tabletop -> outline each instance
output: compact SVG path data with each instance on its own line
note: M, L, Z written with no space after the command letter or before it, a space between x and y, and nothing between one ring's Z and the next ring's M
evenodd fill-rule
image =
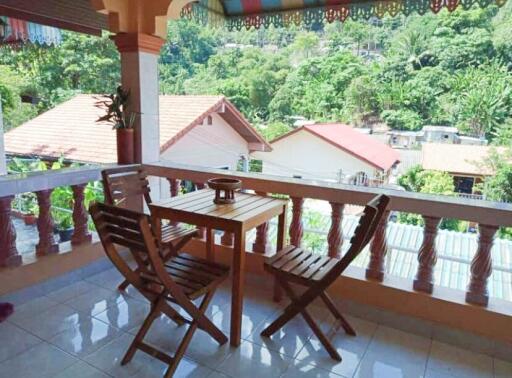
M215 191L210 189L203 189L183 195L155 202L150 205L151 209L151 213L157 217L166 218L171 218L176 217L177 221L203 226L222 229L229 231L237 229L248 230L258 226L274 216L281 214L283 211L283 207L287 204L286 200L239 192L235 193L235 203L231 204L214 204Z

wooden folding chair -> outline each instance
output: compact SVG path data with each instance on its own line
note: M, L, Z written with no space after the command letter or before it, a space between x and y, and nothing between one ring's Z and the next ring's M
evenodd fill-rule
M338 310L326 290L344 271L366 246L373 235L380 220L384 214L389 201L387 196L379 195L366 205L351 241L351 246L342 259L332 258L310 252L294 246L289 246L280 251L265 262L265 270L273 274L278 285L282 287L291 301L282 314L265 329L261 332L262 336L269 337L300 313L315 334L333 359L341 361L341 357L321 330L308 311L307 306L313 302L316 298L320 297L330 311L339 322L347 334L355 336L355 331ZM290 283L298 284L307 287L306 291L300 295L296 294Z
M138 165L132 165L116 168L103 170L102 175L104 188L105 202L108 204L133 210L139 205L148 205L152 203L149 184L147 177L142 166ZM161 245L167 250L164 256L164 260L176 255L193 237L198 235L198 230L185 228L177 225L168 224L160 225L161 229ZM127 280L119 285L119 290L125 290L128 285Z
M169 261L164 261L159 250L159 244L150 225L150 218L144 214L104 204L97 203L91 206L90 212L107 255L129 283L139 290L141 294L151 302L151 309L121 362L122 365L129 363L138 349L164 362L169 365L164 377L172 377L190 342L195 331L199 328L210 334L221 345L227 342L227 337L205 316L205 312L217 288L229 275L229 267L185 254L170 257ZM180 325L188 322L189 327L174 355L170 356L143 341L153 322L163 313ZM129 249L138 265L132 269L120 255L117 246ZM178 304L190 316L191 320L184 318L168 302ZM199 306L194 305L193 300L203 297Z

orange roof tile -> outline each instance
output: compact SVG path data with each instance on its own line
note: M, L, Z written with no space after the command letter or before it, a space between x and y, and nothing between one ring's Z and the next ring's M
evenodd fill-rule
M83 162L102 163L111 163L117 161L115 131L107 124L95 122L104 111L95 107L98 95L90 95L80 94L10 131L5 134L5 151L10 154L27 155L36 155L52 158L58 158L63 155L66 159ZM261 144L266 151L271 148L229 101L223 96L178 96L162 95L159 100L160 116L160 141L162 150L166 150L181 137L211 113L222 109L225 113L219 114L248 142Z

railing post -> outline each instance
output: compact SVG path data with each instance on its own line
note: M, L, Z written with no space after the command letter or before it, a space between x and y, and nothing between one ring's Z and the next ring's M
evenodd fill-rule
M343 241L342 230L342 220L344 205L339 203L330 202L331 208L331 224L330 229L328 233L328 256L332 258L341 258L341 249Z
M206 239L206 228L204 227L198 227L198 237L201 239ZM197 190L200 190L205 188L205 184L203 183L194 183L195 186Z
M169 178L167 179L170 185L170 191L171 197L175 197L178 196L179 192L180 186L181 181L179 179Z
M51 194L53 190L47 190L37 191L36 193L39 209L39 213L37 225L39 236L39 241L36 247L36 255L39 256L58 252L59 248L58 244L55 240L53 233L53 220L51 214Z
M12 221L11 210L11 206L14 196L0 197L0 266L7 267L19 266L22 262L22 257L18 253L16 245L16 231Z
M366 270L366 278L381 281L383 280L385 271L384 264L385 257L387 253L386 230L388 219L390 213L388 209L384 214L378 225L373 238L370 245L370 260L368 266Z
M435 241L437 234L438 228L441 218L425 216L423 216L425 225L424 228L422 245L421 245L418 256L418 270L413 285L414 290L425 292L431 294L433 291L433 269L437 261L437 256L435 248Z
M268 235L269 223L265 222L256 228L256 237L254 242L252 248L254 252L262 253L266 253L270 251L271 246L268 242ZM261 196L267 196L267 192L257 192L255 193Z
M179 179L169 178L167 179L170 185L170 193L171 197L175 197L179 195L180 186L181 182ZM172 221L171 219L170 224L174 226L178 225L178 222Z
M471 264L471 276L466 295L466 302L477 305L487 306L488 302L488 294L487 283L492 271L492 264L491 251L493 244L494 237L499 227L495 226L485 225L479 224L478 248Z
M72 245L78 245L92 242L92 235L88 229L88 214L85 208L84 201L84 191L88 183L83 184L75 185L71 186L72 191L74 200L73 213L72 215L74 224L74 231L71 240Z
M304 199L296 197L291 197L292 205L292 218L289 231L290 239L291 244L297 247L300 247L302 243L303 231L303 227L302 216Z

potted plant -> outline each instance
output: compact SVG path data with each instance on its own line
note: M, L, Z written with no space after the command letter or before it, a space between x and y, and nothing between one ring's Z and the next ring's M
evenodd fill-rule
M31 84L27 84L21 88L20 93L21 101L24 103L28 103L33 105L37 105L41 100L38 93L38 89L35 85Z
M100 117L96 122L106 122L111 124L117 135L117 145L118 163L123 164L130 164L134 163L134 131L133 126L137 113L127 111L127 107L130 95L128 91L119 86L114 94L106 95L101 99L97 101L95 106L106 111L105 115Z
M70 212L64 211L59 211L54 217L56 228L60 238L60 242L65 242L70 241L74 231L72 216Z
M20 196L21 208L22 217L25 225L35 225L37 222L37 217L38 207L36 197L34 193L25 193Z

